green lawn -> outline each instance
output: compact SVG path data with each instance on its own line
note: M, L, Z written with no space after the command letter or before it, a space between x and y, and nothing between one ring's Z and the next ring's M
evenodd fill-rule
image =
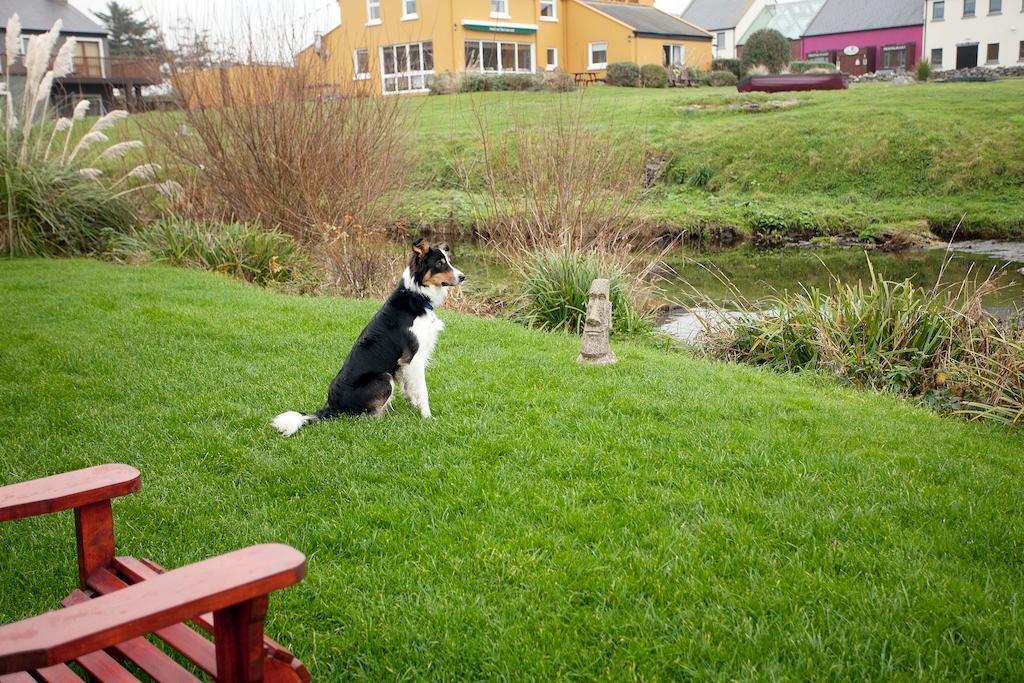
M269 632L295 649L319 679L739 679L1024 678L1024 494L1024 435L1004 428L943 418L888 397L617 342L620 364L603 370L576 366L577 339L444 312L447 327L429 375L435 419L423 422L403 401L383 420L342 419L309 427L289 441L274 434L268 420L283 409L315 409L352 340L376 306L375 302L287 297L207 274L159 267L119 267L91 261L3 261L0 286L5 322L0 333L0 482L11 482L111 460L132 463L144 473L143 491L115 503L120 551L175 566L252 543L280 540L303 550L309 558L309 578L272 599ZM71 514L0 525L0 623L52 608L75 583Z

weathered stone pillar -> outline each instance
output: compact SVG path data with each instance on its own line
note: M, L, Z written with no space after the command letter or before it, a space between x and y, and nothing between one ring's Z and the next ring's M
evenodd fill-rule
M586 320L582 337L581 352L576 362L591 364L602 365L616 363L617 359L610 346L609 339L612 323L612 304L610 300L610 284L608 279L595 279L592 283L589 293L589 299L586 314Z

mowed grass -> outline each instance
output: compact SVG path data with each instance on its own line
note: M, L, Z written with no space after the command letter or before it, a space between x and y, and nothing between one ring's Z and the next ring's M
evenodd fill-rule
M17 261L0 263L4 323L0 330L0 481L11 482L104 462L128 462L143 471L143 490L115 503L119 551L176 566L256 542L289 542L308 555L309 577L272 598L268 631L306 660L317 680L378 679L951 679L1024 677L1024 459L1024 435L1005 428L946 419L896 400L807 378L780 376L617 341L618 365L602 369L576 366L577 339L442 311L447 327L428 375L435 418L425 422L400 400L384 420L342 419L309 427L289 441L272 433L268 420L283 409L315 409L353 340L377 303L287 297L207 274L156 267L128 268L86 261ZM0 621L7 622L54 607L75 584L72 517L67 513L0 526Z

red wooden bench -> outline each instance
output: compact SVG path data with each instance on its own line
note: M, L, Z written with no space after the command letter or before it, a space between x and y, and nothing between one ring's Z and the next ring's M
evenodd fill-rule
M0 683L18 683L82 681L71 662L91 680L119 682L138 681L137 673L152 681L201 681L193 672L227 683L265 681L309 682L310 676L304 665L289 652L262 634L269 593L299 582L305 576L305 556L287 545L270 544L253 546L170 571L146 560L115 556L111 499L140 490L140 473L130 466L112 463L0 488L0 522L74 509L80 586L61 602L64 608L0 627ZM180 659L165 654L168 648L179 652ZM213 635L212 641L200 631Z

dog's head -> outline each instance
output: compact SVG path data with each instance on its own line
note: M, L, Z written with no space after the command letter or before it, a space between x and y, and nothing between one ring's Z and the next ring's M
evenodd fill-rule
M425 240L421 238L412 243L412 252L408 266L408 272L417 287L430 288L454 287L459 286L467 277L451 263L449 255L449 246L444 243L439 243L432 246Z

